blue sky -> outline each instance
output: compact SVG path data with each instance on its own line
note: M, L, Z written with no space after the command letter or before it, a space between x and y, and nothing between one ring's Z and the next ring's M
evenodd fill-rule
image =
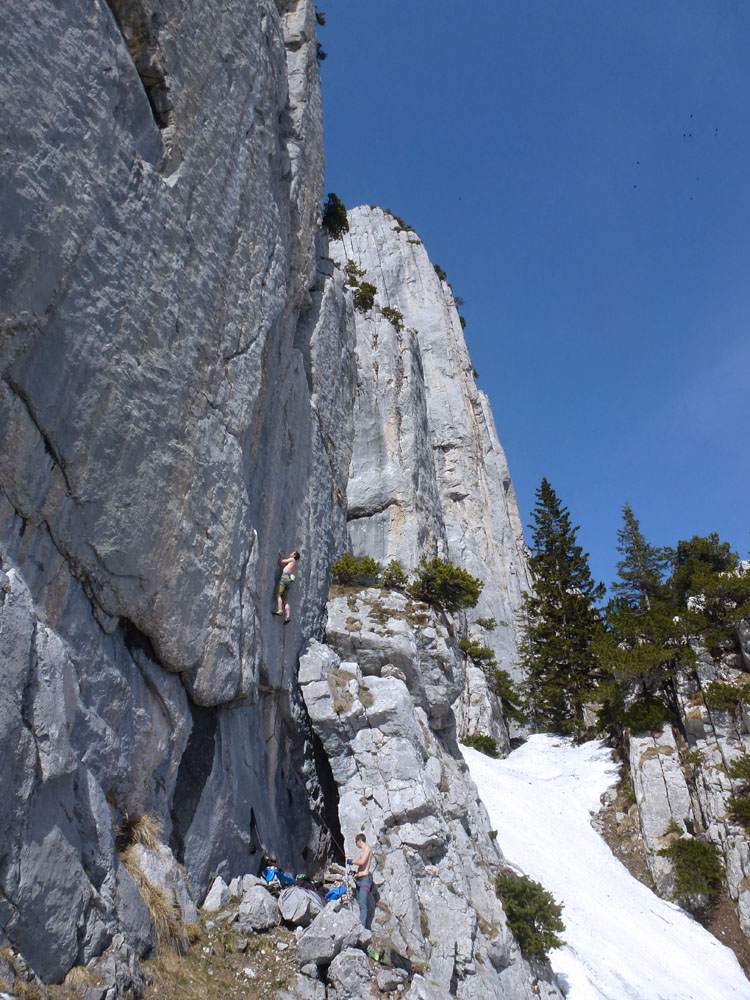
M623 502L629 502L650 542L661 545L715 530L745 557L750 549L748 418L750 367L750 7L745 0L525 0L457 4L438 0L320 0L327 22L318 35L328 57L322 64L328 189L350 206L367 203L390 208L412 225L465 303L466 337L481 386L489 395L526 524L542 477L546 477L569 509L597 579L611 582Z

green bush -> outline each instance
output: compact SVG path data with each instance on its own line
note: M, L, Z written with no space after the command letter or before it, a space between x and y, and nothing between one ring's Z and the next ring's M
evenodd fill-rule
M730 797L727 802L729 813L732 819L742 825L750 832L750 797L746 795L742 795L737 797Z
M323 48L319 41L316 48L316 57L319 64L327 58L327 52Z
M496 628L498 623L494 617L487 618L478 618L475 620L475 624L484 629L488 631L492 631Z
M385 305L381 310L382 315L393 325L395 329L399 331L403 329L403 315L399 310Z
M458 643L459 649L478 666L484 663L495 664L495 652L489 647L480 646L475 640L467 639L461 639Z
M362 281L358 284L353 293L353 301L356 309L361 312L367 312L374 306L374 298L377 291L376 287L370 283Z
M404 219L394 213L389 208L384 211L393 218L397 222L397 226L394 227L394 231L413 231L412 227L405 222Z
M464 608L476 606L483 586L483 582L471 576L468 572L438 558L427 561L424 557L417 570L417 574L411 589L412 595L430 604L439 606L448 612L454 612Z
M750 754L743 753L740 757L730 763L728 771L730 777L741 782L750 784Z
M498 830L496 829L492 829L488 831L488 835L491 840L495 840L497 838L498 834Z
M345 206L335 193L329 192L327 200L324 209L322 221L322 225L332 239L336 240L341 239L344 233L349 231L349 226Z
M381 577L382 586L387 589L404 591L408 584L408 576L396 559L390 561L386 567L382 572Z
M714 680L709 683L704 690L704 698L708 706L722 711L733 711L741 701L747 700L748 692L743 688L738 687L732 684Z
M523 707L524 703L522 695L516 688L510 675L506 670L499 668L494 670L494 692L500 698L505 720L523 723L527 721L527 716Z
M357 558L348 552L332 565L331 570L333 582L342 585L360 585L372 582L377 578L380 570L380 564L370 557Z
M445 270L438 264L436 262L433 266L436 274L441 281L445 281L447 277Z
M563 907L555 901L554 897L537 882L526 876L520 877L508 874L500 874L496 880L496 892L502 901L509 925L522 951L545 961L550 950L564 944L557 934L565 929L561 916Z
M647 697L637 702L626 711L621 712L620 721L623 726L637 732L653 732L661 729L670 716L670 712L666 705L655 699Z
M499 758L499 752L496 740L488 735L475 733L464 737L461 741L463 745L469 746L490 757L495 758Z
M356 287L359 285L359 279L365 276L366 270L358 267L356 263L353 259L349 258L344 269L347 276L347 286Z
M677 897L683 897L689 895L715 895L720 887L724 872L717 846L693 837L678 839L659 851L659 855L668 857L674 865Z

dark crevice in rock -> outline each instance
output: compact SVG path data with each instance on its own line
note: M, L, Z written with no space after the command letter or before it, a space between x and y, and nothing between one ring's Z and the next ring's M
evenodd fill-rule
M204 789L213 767L218 719L218 710L190 704L192 727L190 736L178 770L172 804L171 815L173 827L169 846L180 863L184 862L185 842Z
M73 493L66 471L64 461L55 448L51 440L39 422L34 411L31 401L24 390L22 386L6 375L4 379L9 388L24 406L41 439L46 452L54 463L59 469L62 475L69 493Z
M159 41L160 15L158 11L148 11L141 0L107 0L108 5L118 25L129 50L147 97L155 123L162 130L172 124L172 102L168 77L164 63L164 54Z
M334 778L330 763L323 746L322 741L310 726L310 737L315 768L323 798L318 818L324 825L331 837L331 846L334 858L338 863L343 864L345 860L345 855L343 847L343 838L339 818L339 801L338 788Z
M144 633L140 631L134 623L127 619L121 619L120 629L125 645L133 658L137 663L137 657L135 654L139 652L145 655L148 659L157 664L161 663L160 662L150 638Z
M391 498L381 504L366 508L360 507L350 507L347 512L347 522L374 516L385 511L392 506L399 506L399 501L393 498Z

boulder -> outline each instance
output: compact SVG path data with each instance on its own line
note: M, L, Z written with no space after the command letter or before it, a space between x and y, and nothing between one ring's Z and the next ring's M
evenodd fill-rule
M300 937L297 943L297 955L301 965L313 962L319 965L328 965L342 951L349 948L366 947L372 939L371 932L364 928L353 911L343 907L338 909L328 906L318 915Z
M355 948L346 948L339 953L330 964L327 975L329 984L333 985L340 994L346 997L359 995L372 978L373 972L370 961L364 952Z
M166 844L160 843L154 848L147 847L142 844L135 844L130 848L131 856L148 882L155 886L172 894L179 908L183 925L198 923L198 911L182 871L170 849Z
M262 931L278 925L281 919L278 903L272 894L261 886L257 885L251 887L244 892L239 910L239 922L242 930Z
M323 908L324 904L318 895L310 889L306 889L300 886L289 886L280 893L278 904L282 919L287 922L297 926L307 927Z
M220 875L214 881L202 905L202 909L207 912L215 912L230 904L232 897L232 892Z
M298 975L294 983L285 989L277 991L274 995L275 1000L326 1000L326 988L323 982L319 980L309 978L303 975Z
M421 975L414 975L410 989L404 995L405 1000L448 1000L448 995L445 989L428 980Z
M378 988L382 993L392 992L408 980L408 975L404 970L392 968L393 969L385 968L378 971L376 975L376 980Z

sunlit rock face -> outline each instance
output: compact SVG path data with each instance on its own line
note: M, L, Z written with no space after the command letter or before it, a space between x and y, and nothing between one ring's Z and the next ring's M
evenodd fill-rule
M355 855L354 837L363 830L376 855L372 909L374 934L426 969L425 976L433 995L478 1000L561 996L555 984L532 974L517 949L492 884L503 859L456 741L456 721L450 707L465 683L463 659L443 615L399 593L370 588L333 597L328 604L327 644L313 641L300 660L299 682L311 722L327 754L338 790L340 827L346 852Z
M416 232L402 229L394 216L377 208L361 207L348 212L350 231L330 247L341 268L350 260L367 273L361 279L377 287L374 308L357 314L357 389L354 448L348 492L348 528L354 552L386 562L397 558L405 569L412 569L423 555L445 557L484 581L484 591L470 618L495 618L498 624L492 632L476 631L482 644L495 648L501 667L514 669L515 623L522 592L529 588L519 513L505 455L499 443L488 400L478 388L450 286L438 276ZM398 310L402 321L389 319L387 309Z
M1 656L14 667L0 710L0 738L12 765L4 772L0 917L8 939L50 980L107 945L125 921L114 833L125 815L154 814L198 893L217 871L253 870L268 846L298 871L318 835L308 801L321 793L314 765L304 749L306 719L291 695L297 652L323 618L330 553L345 538L345 490L351 450L354 346L351 312L319 231L324 148L313 6L310 0L115 0L9 1L0 44L4 142L0 268L0 561L7 586L0 597ZM271 616L278 553L302 550L290 627Z
M347 496L349 540L356 556L370 555L384 564L395 558L407 572L415 568L422 557L440 556L481 579L484 585L479 604L456 620L464 635L495 652L498 665L520 679L516 650L518 615L523 591L530 587L519 513L505 455L499 443L488 400L478 388L450 285L439 277L415 231L403 228L389 212L363 206L349 212L349 232L330 246L338 266L378 289L372 309L355 309L357 336L357 384L354 445ZM485 670L467 661L464 689L455 707L460 733L487 733L507 747L508 732ZM365 275L351 271L351 263ZM494 628L482 624L494 620Z
M750 752L750 710L745 703L737 703L734 708L717 707L706 694L707 685L717 682L742 690L748 684L748 668L743 641L747 633L747 622L738 627L738 651L715 656L705 649L698 649L695 670L679 672L675 679L675 691L680 723L679 730L668 725L658 735L631 734L629 741L631 771L647 862L657 890L662 895L671 896L675 889L675 871L672 862L658 852L679 836L697 836L718 848L725 864L728 893L737 905L740 927L750 937L750 847L743 824L732 818L728 803L730 798L743 792L745 784L729 776L732 765Z

